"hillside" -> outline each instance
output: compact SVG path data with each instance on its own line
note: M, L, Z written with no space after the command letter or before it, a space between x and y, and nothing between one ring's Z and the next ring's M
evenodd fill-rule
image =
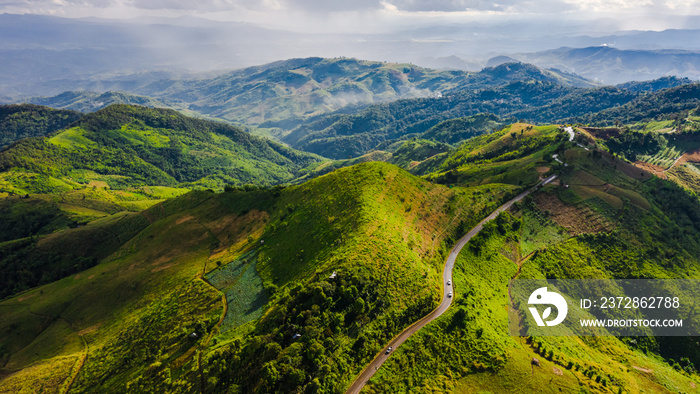
M394 142L416 137L425 138L429 130L441 122L458 117L468 117L480 114L493 114L506 121L522 120L530 122L547 124L551 122L608 125L618 122L628 123L668 116L683 110L698 107L697 84L686 84L656 91L649 91L608 86L597 88L571 88L557 83L528 80L514 82L498 87L473 90L454 91L440 98L406 99L390 103L373 105L353 113L343 111L312 117L286 134L282 134L281 139L294 148L311 152L333 159L343 159L360 156L376 149L384 150ZM486 127L476 129L478 133L469 132L470 137L491 128Z
M165 103L149 97L120 92L109 92L100 93L85 91L68 91L52 97L36 97L25 99L31 103L56 108L62 108L85 113L94 112L114 104L121 104L136 105L157 108L176 108L177 106L172 103Z
M394 353L369 383L368 392L422 392L443 391L461 393L488 391L497 393L541 391L544 386L563 392L692 392L700 381L695 368L700 360L700 355L692 338L676 337L623 338L609 337L513 337L508 335L510 297L507 283L513 278L698 278L700 263L697 258L700 242L697 218L700 213L700 201L672 183L658 179L605 152L586 150L570 142L560 141L543 149L556 149L566 166L554 162L545 171L554 169L562 181L545 187L490 224L463 249L458 258L454 275L455 303L440 319L411 338ZM470 163L470 158L484 158L491 153L508 152L527 143L519 143L509 137L518 125L512 125L509 133L500 133L469 148L469 143L451 156L446 163ZM479 172L459 172L459 181L473 184L482 182L482 172L498 174L482 164ZM512 165L501 177L522 167L522 163ZM540 140L547 136L545 129L533 128L541 134ZM532 366L532 358L538 359L538 366ZM468 169L478 164L465 164ZM679 234L675 238L664 234Z
M669 76L667 77L662 77L657 79L645 81L635 81L619 84L618 83L617 87L628 90L639 92L649 92L672 88L693 83L693 81L688 78L681 78L674 76Z
M562 120L571 123L577 122L585 124L600 126L609 126L615 124L628 124L643 121L648 121L669 116L676 113L696 108L700 105L700 83L695 83L643 94L619 106L603 109L597 112L570 117Z
M454 277L455 303L445 314L397 349L369 384L370 392L450 391L463 393L489 388L501 392L550 386L566 392L582 387L591 392L688 391L700 382L694 368L700 358L686 338L660 338L637 342L610 337L586 340L575 337L514 338L507 335L508 280L514 277L698 277L700 200L672 183L658 179L607 152L582 148L558 127L516 123L468 140L456 149L437 141L408 139L387 158L424 175L423 180L389 163L359 163L312 179L300 185L262 189L227 188L225 192L195 191L159 203L141 212L112 215L77 228L0 243L0 266L4 275L1 330L7 333L0 347L0 391L35 390L38 386L82 392L166 391L171 392L341 392L392 337L437 305L443 261L453 242L507 198L549 174L557 173L561 181L548 185L487 226L459 255ZM191 121L170 111L116 106L114 124L134 111L167 116L171 123ZM530 359L539 357L542 369L532 370ZM466 124L467 119L454 119L443 126ZM142 127L156 120L141 114ZM100 130L112 130L105 117ZM91 123L80 123L86 131Z
M626 103L637 97L636 93L610 87L591 89L565 87L558 83L530 80L513 82L496 88L458 91L440 98L401 100L391 103L371 106L354 114L333 113L312 118L282 137L283 141L298 149L317 153L323 156L336 159L362 155L388 141L415 137L429 132L430 128L444 121L458 117L467 117L490 113L506 119L527 119L537 122L547 122L557 118L595 111ZM484 124L467 135L471 136L491 130L493 125Z
M123 105L114 105L83 117L68 128L55 132L49 136L20 140L0 154L0 242L51 232L57 229L84 224L92 220L124 211L140 211L165 199L175 197L195 188L253 187L291 182L322 162L319 158L249 134L229 125L186 117L175 111Z
M545 70L526 64L517 63L500 65L477 72L432 70L409 64L386 63L344 58L324 59L320 57L286 60L229 72L213 77L203 75L198 78L169 78L143 83L123 84L123 93L67 92L57 96L28 99L33 103L83 111L95 110L111 103L121 103L182 109L198 115L271 130L274 136L277 128L290 130L309 117L343 109L352 112L367 105L411 98L436 97L448 92L495 87L522 80L533 80L565 86L592 87L598 84L573 75L551 70ZM119 85L109 85L113 89Z
M82 115L74 111L66 110L58 110L42 106L27 104L22 104L18 105L10 105L0 106L0 150L1 150L16 141L26 138L44 136L66 127L80 118Z
M226 124L189 118L174 111L122 105L114 105L83 118L71 127L46 138L24 140L0 154L0 169L6 182L25 173L48 178L46 182L24 185L15 183L5 187L6 191L21 193L53 192L60 189L71 190L94 181L114 189L142 186L190 186L199 185L222 188L224 184L242 185L247 184L269 185L291 180L300 174L302 168L320 162L318 158L251 135Z
M66 377L73 376L72 392L119 392L149 388L176 392L241 390L245 392L342 390L370 357L395 333L436 305L444 250L454 236L477 221L514 189L503 185L452 189L423 181L394 166L380 163L367 163L336 171L298 186L255 191L192 192L141 212L38 238L38 248L24 247L26 257L44 246L61 258L75 254L98 261L94 267L3 301L0 329L8 334L3 341L3 375L0 390L29 389L41 384L67 387ZM104 243L97 234L115 233L119 242ZM4 254L5 271L14 259Z
M512 55L519 60L541 66L552 67L572 72L587 78L609 84L616 84L634 80L640 81L655 79L665 76L673 75L697 80L700 76L695 66L700 58L700 52L667 49L655 50L642 50L620 49L605 45L580 48L564 47L540 52ZM681 31L675 31L679 36L683 35Z

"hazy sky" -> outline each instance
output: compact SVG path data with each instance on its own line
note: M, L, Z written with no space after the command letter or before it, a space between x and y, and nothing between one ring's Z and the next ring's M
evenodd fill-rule
M546 19L599 20L605 18L616 22L615 28L626 30L660 30L670 28L693 28L684 22L687 15L700 15L700 1L692 0L501 0L496 2L477 0L195 0L0 0L0 12L46 14L67 17L90 17L117 18L194 16L224 21L241 21L262 24L269 27L312 32L332 31L339 32L380 32L420 24L430 25L451 22L486 22L510 19Z

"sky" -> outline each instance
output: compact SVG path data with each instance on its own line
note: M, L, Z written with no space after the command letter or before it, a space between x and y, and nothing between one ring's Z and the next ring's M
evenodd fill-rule
M507 20L562 20L595 21L603 19L616 22L609 28L620 30L661 30L671 28L692 28L688 15L700 15L700 1L690 0L502 0L498 1L466 0L196 0L0 0L0 13L42 14L66 17L140 18L193 16L220 21L233 21L253 23L273 28L312 33L332 32L343 33L381 33L409 27L450 23L486 23ZM595 25L591 29L594 34Z

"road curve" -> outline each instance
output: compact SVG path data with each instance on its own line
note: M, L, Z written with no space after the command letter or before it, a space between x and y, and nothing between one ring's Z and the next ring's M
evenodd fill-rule
M544 185L554 180L557 175L553 175L541 181L537 186L536 186L521 193L498 208L487 217L480 222L458 241L450 252L445 264L443 272L443 292L441 302L437 308L404 330L391 340L375 357L365 368L349 387L345 394L357 394L371 378L388 358L391 354L386 353L387 347L392 347L394 351L412 335L432 321L439 317L448 309L452 302L453 298L446 295L452 291L452 285L446 286L448 280L452 283L452 273L457 256L468 241L482 230L484 224L494 219L502 212L510 208L512 204L521 200L540 185Z

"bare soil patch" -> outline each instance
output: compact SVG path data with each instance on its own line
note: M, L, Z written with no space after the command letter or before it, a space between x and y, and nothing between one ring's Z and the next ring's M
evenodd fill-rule
M700 163L700 148L685 152L678 161L676 165L680 165L685 163L687 162L696 163Z
M550 167L542 166L544 167L537 167L536 169L541 180L542 178L543 180L544 174L546 174L549 170L550 172Z
M633 366L633 368L642 372L649 374L653 373L653 370L637 366Z
M95 332L100 326L100 324L96 324L96 325L91 326L79 331L78 334L78 335L82 336Z
M170 264L162 265L152 269L151 272L156 272L161 271L172 267L176 264L172 263Z
M585 205L581 204L573 205L569 205L565 204L555 196L549 194L541 193L534 197L535 202L540 210L547 211L554 222L563 227L573 236L588 233L608 232L614 230L614 225L608 220Z
M34 291L33 293L26 295L23 296L18 298L18 302L22 302L37 295L36 291L35 293Z
M655 165L645 162L637 160L639 161L634 162L634 166L642 170L650 173L662 179L667 179L665 172L665 168L661 166Z
M194 219L194 216L190 215L189 215L181 218L176 221L176 224L181 224L193 219Z

